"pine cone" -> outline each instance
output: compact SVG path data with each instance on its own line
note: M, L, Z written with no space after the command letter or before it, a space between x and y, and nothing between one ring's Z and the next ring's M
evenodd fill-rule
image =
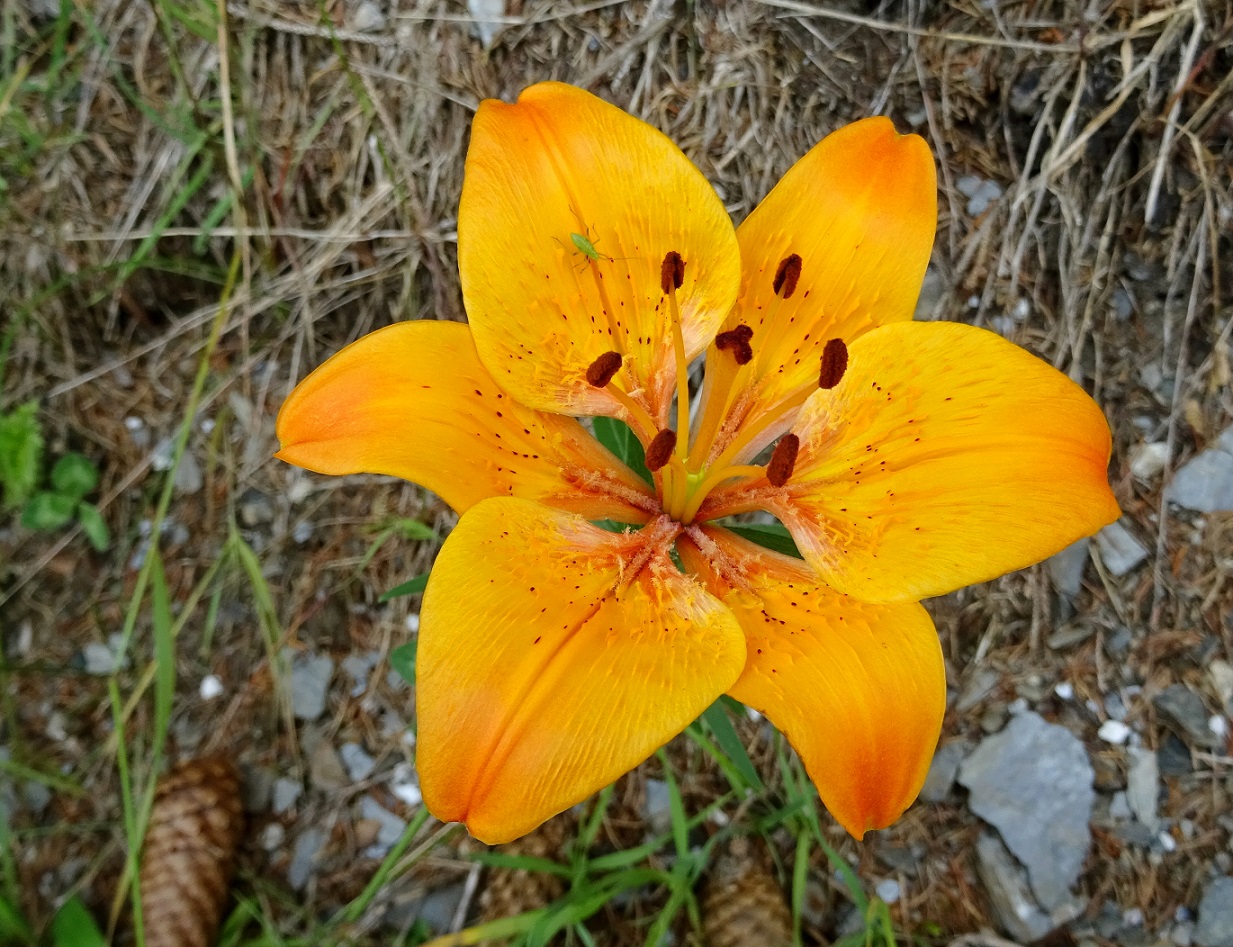
M791 915L784 899L783 893L765 860L757 857L746 839L733 840L729 852L719 858L703 892L700 904L706 947L788 947L791 942Z
M211 947L218 930L243 830L243 818L239 776L233 764L225 758L217 756L190 760L175 767L159 782L144 846L140 881L146 947Z
M481 914L484 922L509 917L547 906L561 896L565 889L563 880L557 875L523 869L489 868L481 902ZM496 848L500 853L558 860L568 836L569 822L568 813L550 820L526 836L511 843Z

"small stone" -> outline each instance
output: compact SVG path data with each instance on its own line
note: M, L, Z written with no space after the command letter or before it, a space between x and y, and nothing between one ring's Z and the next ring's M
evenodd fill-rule
M1194 923L1183 921L1175 924L1170 933L1170 940L1177 947L1190 947L1193 941L1194 933Z
M998 829L1011 852L1026 866L1033 891L1046 910L1053 911L1070 901L1069 890L1080 874L1090 843L1089 823L1095 799L1093 771L1083 744L1064 727L1048 723L1033 711L1017 714L1002 732L986 739L960 766L959 781L970 790L969 808Z
M945 801L950 794L960 766L970 747L961 741L951 741L939 748L934 756L926 779L920 793L920 798L927 803L940 803Z
M389 21L379 5L371 0L365 0L357 8L351 24L353 29L359 32L377 32L385 29Z
M379 652L371 652L364 654L350 654L341 662L341 668L352 677L354 684L350 692L351 697L360 697L368 689L368 675L378 662L380 658Z
M1053 929L1050 919L1033 898L1024 872L1015 862L1003 844L992 835L984 834L977 840L976 851L978 872L1004 931L1021 944L1036 941Z
M899 882L894 879L886 879L877 883L875 887L875 891L877 895L885 904L890 905L894 904L901 898L901 888Z
M1133 812L1131 808L1125 791L1119 791L1114 793L1111 799L1109 809L1109 818L1115 821L1123 821L1133 817Z
M1089 624L1075 624L1060 629L1045 641L1051 650L1061 650L1070 648L1087 640L1094 634L1094 630Z
M259 813L264 811L269 807L271 798L274 779L273 772L268 768L261 766L244 767L241 788L243 807L247 813Z
M404 762L397 765L393 772L389 787L392 794L406 805L416 807L422 803L422 795L414 767Z
M1130 532L1119 522L1114 522L1100 531L1096 537L1097 547L1106 569L1115 577L1120 577L1128 573L1147 558L1148 552Z
M1158 828L1159 821L1157 811L1160 788L1157 756L1153 751L1140 747L1129 747L1128 751L1130 760L1128 775L1127 798L1130 807L1138 821L1148 828L1154 831Z
M1168 447L1166 442L1149 442L1139 444L1132 454L1130 464L1131 473L1138 479L1147 482L1152 480L1162 472L1168 460Z
M1208 674L1214 689L1227 713L1233 716L1233 666L1220 658L1212 661L1208 667Z
M653 833L661 834L668 831L671 827L670 795L668 786L666 782L658 779L647 779L645 786L645 798L644 815Z
M969 678L961 690L956 709L961 714L971 710L983 701L1001 681L1001 675L996 671L990 668L981 668L974 672Z
M343 744L339 751L342 760L352 781L357 782L367 779L374 771L376 767L376 761L357 743L349 742Z
M468 11L473 18L473 32L480 40L485 49L491 49L497 35L503 28L502 18L505 14L505 0L467 0Z
M248 528L253 528L273 521L275 514L275 510L271 499L264 493L254 488L249 488L242 493L238 501L238 512L242 525Z
M1047 562L1050 578L1056 592L1066 600L1073 602L1081 590L1082 577L1088 561L1090 539L1085 537L1066 547L1051 557Z
M297 837L292 854L291 863L288 869L288 881L293 889L300 890L304 888L314 872L318 856L324 847L328 834L324 828L310 827L304 831Z
M1233 947L1233 877L1219 877L1210 882L1204 891L1198 910L1198 921L1195 933L1195 942L1201 947Z
M293 710L296 718L307 721L314 721L324 713L328 687L333 674L334 662L328 655L303 654L298 656L293 662L289 682Z
M86 672L92 675L101 676L111 675L117 668L116 659L114 653L107 645L96 642L90 642L83 647L82 652L84 659Z
M309 759L309 774L313 787L323 791L332 791L340 789L349 784L348 775L338 754L327 740L322 739L313 750Z
M1209 715L1200 696L1184 684L1172 684L1153 699L1154 706L1171 728L1191 745L1214 749L1219 748L1221 742L1209 727Z
M1132 733L1130 727L1120 721L1113 719L1108 719L1102 724L1098 731L1098 737L1105 742L1115 745L1123 745Z
M956 187L968 200L966 209L969 216L976 217L984 213L992 202L1000 198L1003 192L1002 187L995 182L984 179L974 175L966 175L958 179L955 183Z
M407 826L406 821L383 807L368 795L361 797L359 804L362 819L375 821L379 826L375 841L365 852L365 856L373 858L383 858L392 846L398 842Z
M1119 285L1114 289L1111 300L1113 312L1116 319L1123 322L1129 319L1135 308L1134 296L1124 287Z
M204 478L199 464L192 452L186 449L181 458L180 464L175 473L174 484L175 490L180 494L191 495L198 493L204 485Z
M220 696L225 692L224 686L219 678L215 675L208 675L202 679L199 689L199 693L202 700L207 701L211 700Z
M299 520L293 527L292 537L294 542L301 545L307 542L313 536L313 526L309 521Z
M275 814L283 814L292 808L298 800L303 791L303 787L300 781L283 777L275 780L272 790L272 809Z
M285 841L286 835L284 827L279 822L271 822L262 829L260 836L259 841L262 848L268 852L273 852L282 846Z
M1215 443L1189 461L1177 471L1165 490L1165 498L1171 502L1198 512L1208 513L1233 510L1233 425L1224 430Z
M1073 699L1075 694L1073 685L1069 682L1064 681L1058 683L1054 688L1054 693L1059 699L1068 701Z
M1163 777L1179 777L1189 775L1193 770L1193 763L1189 748L1174 733L1166 733L1157 750L1158 770Z
M36 818L41 817L44 811L51 802L52 794L48 787L42 782L35 780L25 782L22 792L25 808Z

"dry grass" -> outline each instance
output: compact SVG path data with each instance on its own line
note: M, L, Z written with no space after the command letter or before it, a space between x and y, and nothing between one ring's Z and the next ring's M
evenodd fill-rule
M75 531L37 535L0 521L0 619L5 637L8 741L16 758L69 776L89 794L56 793L42 832L29 823L15 861L27 912L41 920L72 885L103 907L122 850L115 748L105 682L73 670L80 647L121 628L162 481L152 448L178 431L199 359L208 354L204 393L187 444L202 471L201 490L173 494L162 550L173 602L191 604L177 643L180 675L170 737L176 755L222 743L250 767L292 772L307 765L299 732L279 714L280 673L255 628L262 619L279 646L386 654L405 638L406 599L379 606L379 593L427 567L434 547L388 542L359 570L377 525L406 516L447 531L450 512L414 487L371 478L317 479L271 461L274 412L291 385L344 343L395 319L462 319L455 255L455 216L470 118L477 102L550 78L578 83L646 119L682 145L740 221L805 149L846 120L878 112L927 137L940 163L942 219L921 316L986 324L1031 349L1083 384L1105 408L1115 435L1112 477L1131 529L1154 551L1153 565L1117 581L1098 568L1072 619L1054 602L1043 568L949 597L934 609L957 687L979 666L1003 672L995 701L1066 679L1098 709L1042 704L1094 734L1104 693L1135 681L1149 694L1178 679L1200 684L1205 661L1233 657L1230 520L1177 521L1160 497L1169 472L1143 483L1128 471L1138 444L1165 440L1174 468L1230 423L1231 246L1233 227L1233 15L1223 3L1153 0L813 4L798 2L510 2L492 48L483 48L462 3L390 0L381 23L356 22L372 5L331 0L251 0L222 8L207 0L67 2L58 17L33 0L0 12L6 51L0 59L0 311L4 311L2 409L37 398L51 453L80 449L103 469L100 504L117 540L109 554L93 555ZM1083 885L1094 900L1144 906L1150 930L1195 900L1206 865L1229 840L1227 761L1214 760L1171 784L1165 810L1200 827L1160 864L1109 836L1100 838ZM902 931L954 935L990 925L970 856L977 826L964 808L919 807L875 845L847 846L864 878L893 876L882 847L915 848L919 869L893 913ZM250 852L247 887L278 924L291 925L353 895L372 872L338 814L346 792L310 800L297 817L335 825L321 879L302 911L267 895L285 867L283 853ZM386 758L408 754L396 737L409 701L378 669L362 697L335 697L317 736L360 740ZM142 618L119 687L128 698L151 660L151 625ZM227 546L230 524L257 555L260 578L231 563L208 573ZM996 181L1002 196L970 214L961 178ZM215 348L210 335L232 257L240 269ZM226 682L225 710L198 698L195 682L209 672ZM1091 628L1091 638L1054 650L1043 644L1064 623ZM129 735L152 733L151 707L139 699L127 718ZM1104 642L1124 625L1133 634L1129 652L1111 659ZM947 736L980 732L978 713L949 717ZM448 854L440 876L468 875L470 864ZM837 917L825 911L808 936L831 934ZM265 499L271 514L244 521L254 496ZM262 612L262 579L272 591L273 613ZM144 441L125 424L141 418Z

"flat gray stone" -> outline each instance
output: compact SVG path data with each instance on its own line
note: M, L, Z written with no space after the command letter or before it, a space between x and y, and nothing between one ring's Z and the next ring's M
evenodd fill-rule
M1215 879L1206 886L1198 910L1198 922L1195 934L1195 942L1202 947L1233 947L1233 877L1224 876Z
M1233 511L1233 426L1226 428L1215 442L1180 468L1165 489L1165 499L1191 510L1206 513L1222 511Z
M1030 943L1043 937L1054 928L1049 917L1033 899L1024 870L1018 866L999 839L987 833L978 838L976 848L978 873L1003 930L1013 939L1021 943Z
M1088 560L1089 538L1085 537L1058 552L1047 561L1047 566L1054 589L1067 601L1073 601L1080 593L1083 574Z
M374 821L379 825L376 841L364 851L365 856L376 859L383 858L394 844L398 842L407 827L406 821L383 807L369 796L363 796L359 801L359 812L362 819Z
M328 832L324 828L310 827L301 833L296 839L288 872L288 881L294 890L300 890L305 887L315 870L318 856L323 848L328 837Z
M1034 895L1048 913L1070 901L1069 890L1080 874L1090 843L1089 823L1095 799L1094 774L1083 744L1064 727L1050 724L1034 712L1027 711L1015 716L1003 731L988 738L961 764L958 779L970 792L969 805L973 812L997 828L1010 851L1026 866Z
M291 809L296 803L303 791L303 787L300 781L283 777L275 780L272 790L272 809L275 814L281 814Z
M1115 577L1120 577L1128 573L1145 560L1148 556L1148 550L1119 522L1114 522L1100 531L1096 537L1098 551L1107 570Z
M293 662L289 681L290 693L295 717L302 720L311 721L318 719L324 712L329 684L334 670L334 662L330 657L323 655L304 654L296 657Z
M1160 788L1158 763L1156 753L1150 749L1132 746L1128 748L1130 763L1128 774L1126 795L1129 806L1138 821L1154 832L1159 828L1158 805Z
M1191 745L1219 749L1224 742L1209 726L1209 716L1201 697L1195 692L1183 684L1172 684L1153 699L1154 706L1173 730Z
M349 742L342 745L339 750L339 754L352 781L357 782L367 779L374 771L376 767L376 761L357 743Z
M953 787L961 763L971 748L963 742L955 740L947 743L938 749L934 756L926 779L920 793L921 800L930 803L941 803L948 798Z

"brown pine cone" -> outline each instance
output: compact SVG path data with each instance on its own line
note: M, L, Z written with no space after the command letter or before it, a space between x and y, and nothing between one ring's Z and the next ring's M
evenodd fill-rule
M765 859L758 857L747 839L735 839L727 852L718 858L703 892L700 904L706 947L788 947L791 942L791 915L781 890Z
M512 916L545 907L561 896L565 890L564 880L556 875L523 869L490 868L487 873L485 888L480 899L482 920L489 921ZM560 861L563 848L569 836L572 821L569 812L550 820L526 836L506 845L498 846L495 851L509 855L519 855Z
M159 783L144 844L140 882L146 947L210 947L218 931L243 830L243 817L239 776L233 764L221 755L190 760L173 768Z

